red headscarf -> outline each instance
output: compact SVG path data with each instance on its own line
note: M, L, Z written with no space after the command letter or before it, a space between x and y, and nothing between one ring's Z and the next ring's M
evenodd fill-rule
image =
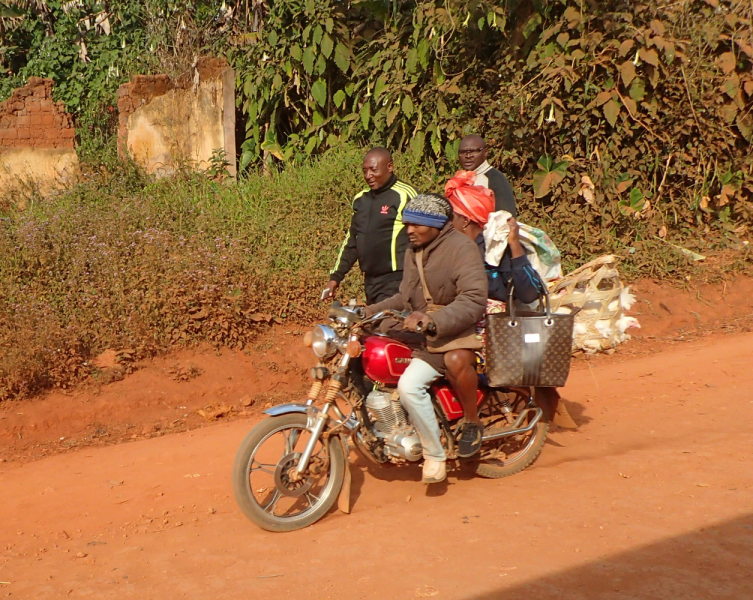
M493 191L485 187L474 185L477 174L473 171L459 171L447 183L445 187L445 195L452 205L454 212L469 219L482 227L487 223L489 215L495 209L495 199Z

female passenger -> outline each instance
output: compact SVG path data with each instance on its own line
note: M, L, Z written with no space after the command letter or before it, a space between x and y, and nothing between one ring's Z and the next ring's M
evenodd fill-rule
M527 258L520 240L518 222L511 216L507 221L509 232L506 249L498 267L486 264L485 258L486 248L483 231L495 204L493 192L486 188L472 185L473 179L469 172L460 172L448 182L445 191L453 209L453 226L475 242L484 261L488 282L488 295L490 300L507 303L508 283L513 282L515 298L524 303L530 303L537 299L543 291L543 284ZM477 409L478 376L476 370L476 353L471 350L459 349L446 353L444 357L447 377L457 394L464 410L465 420L457 454L462 457L471 457L479 451L483 434L483 427Z

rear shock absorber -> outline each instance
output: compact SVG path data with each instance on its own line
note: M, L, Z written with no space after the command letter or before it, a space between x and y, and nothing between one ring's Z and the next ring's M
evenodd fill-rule
M506 396L500 402L501 409L508 423L509 424L513 424L514 420L510 403Z

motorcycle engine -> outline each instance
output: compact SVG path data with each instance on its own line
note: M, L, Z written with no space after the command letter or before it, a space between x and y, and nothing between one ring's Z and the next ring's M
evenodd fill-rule
M384 450L391 458L415 461L422 459L422 447L418 436L413 427L409 424L406 412L399 400L398 391L373 389L366 398L366 406L375 424L375 435L384 442Z

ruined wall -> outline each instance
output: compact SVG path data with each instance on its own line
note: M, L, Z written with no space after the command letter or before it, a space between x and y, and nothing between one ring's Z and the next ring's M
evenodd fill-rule
M31 180L45 188L71 178L78 172L78 158L74 148L75 131L71 116L65 112L62 102L55 103L52 98L53 80L31 77L26 86L16 89L7 101L0 103L0 193L23 182Z
M119 151L123 154L127 153L146 168L147 172L160 176L168 176L182 166L204 170L211 166L210 159L216 150L224 150L230 174L235 176L235 112L234 73L224 59L201 59L192 73L174 80L164 75L137 76L118 89L119 131Z

